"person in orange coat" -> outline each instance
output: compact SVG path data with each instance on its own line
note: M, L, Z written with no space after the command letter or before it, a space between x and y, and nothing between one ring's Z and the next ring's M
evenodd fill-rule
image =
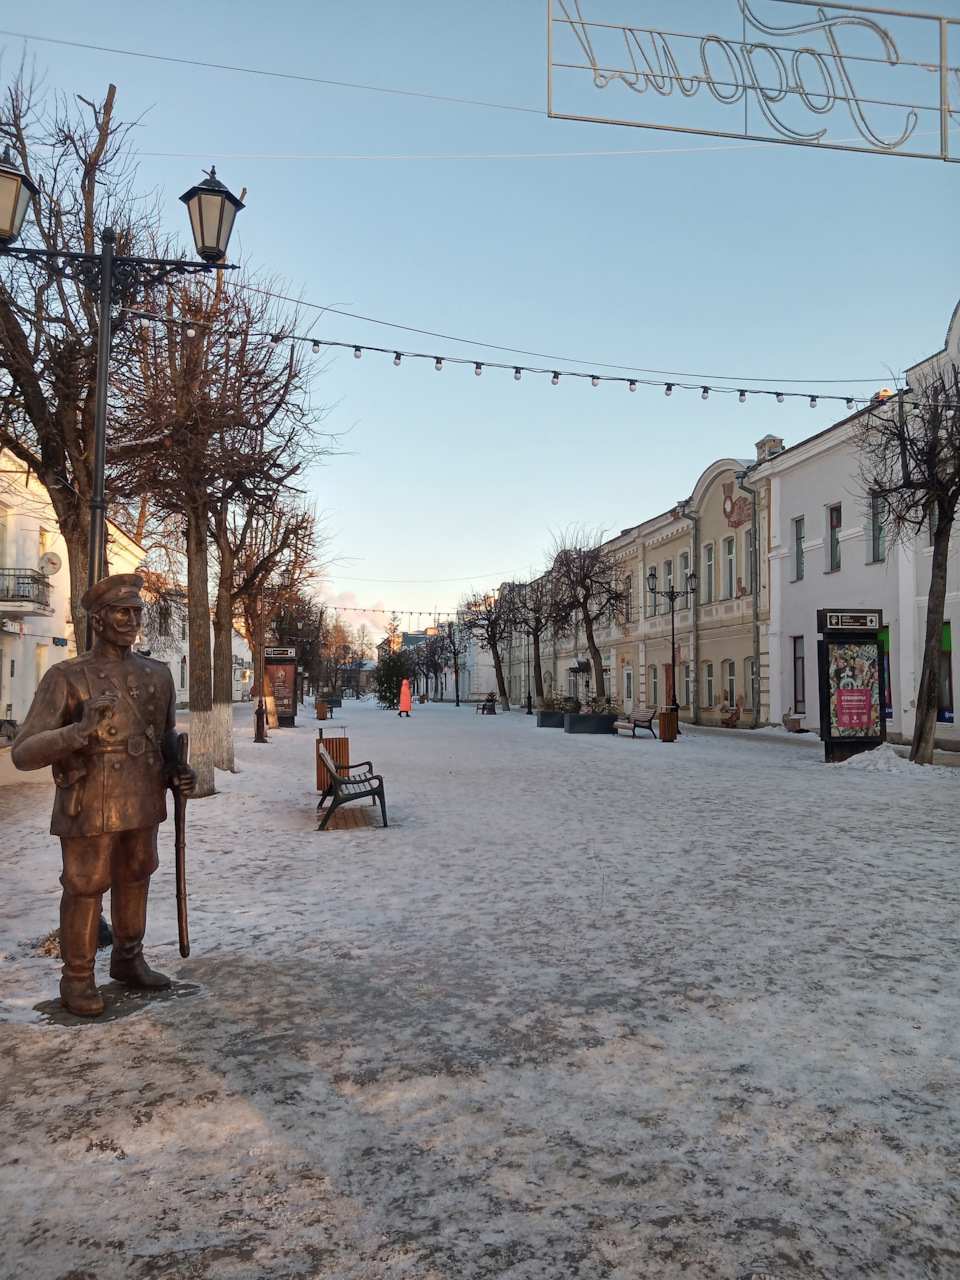
M398 716L402 716L405 714L409 718L412 705L412 700L409 680L403 679L401 686Z

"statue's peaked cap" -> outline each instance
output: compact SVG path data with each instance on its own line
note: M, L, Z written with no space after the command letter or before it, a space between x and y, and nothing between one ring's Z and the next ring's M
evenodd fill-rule
M115 605L143 607L143 602L139 593L145 583L143 577L138 574L117 574L106 577L87 590L81 600L82 607L92 616L107 606Z

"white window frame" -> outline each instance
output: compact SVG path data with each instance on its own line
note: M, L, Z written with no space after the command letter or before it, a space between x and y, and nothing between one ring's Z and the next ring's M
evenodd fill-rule
M702 550L703 571L702 575L701 598L701 604L712 604L714 600L715 586L715 546L712 542L705 545Z
M722 550L723 558L723 599L732 599L736 594L736 536L732 535L724 538Z

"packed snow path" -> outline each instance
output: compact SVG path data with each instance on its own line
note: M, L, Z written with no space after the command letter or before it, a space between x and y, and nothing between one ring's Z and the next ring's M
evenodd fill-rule
M33 1007L56 996L58 963L34 955L35 941L57 923L57 842L46 833L52 786L0 787L2 910L0 1277L21 1280L278 1280L282 1277L393 1280L739 1277L753 1267L786 1277L957 1277L960 1273L960 1089L958 1085L958 771L823 766L819 750L789 739L683 735L677 743L564 735L522 715L477 717L470 707L416 706L409 721L366 704L344 706L354 760L371 759L385 778L390 829L316 833L312 721L253 745L249 706L237 710L239 773L217 776L222 793L187 807L192 957L182 962L176 948L171 822L161 829L162 865L153 887L147 955L181 982L179 999L140 1001L130 1017L60 1027Z

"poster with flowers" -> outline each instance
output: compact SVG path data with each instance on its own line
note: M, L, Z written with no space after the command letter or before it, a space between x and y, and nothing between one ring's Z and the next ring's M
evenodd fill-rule
M877 642L855 642L828 643L827 650L831 736L846 738L879 737L881 708L880 695L881 652Z

